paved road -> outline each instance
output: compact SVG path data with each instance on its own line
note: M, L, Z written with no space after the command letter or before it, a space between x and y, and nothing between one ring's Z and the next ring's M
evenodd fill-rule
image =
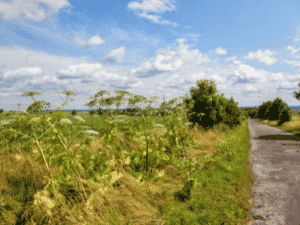
M251 213L248 215L251 217L253 225L261 224L268 225L286 224L293 225L300 224L300 139L295 135L284 131L258 122L249 118L248 121L248 125L251 139L250 141L252 146L250 158L252 165L251 170L255 177L256 184L252 187L253 200ZM259 215L266 219L259 219ZM263 208L259 206L263 204Z

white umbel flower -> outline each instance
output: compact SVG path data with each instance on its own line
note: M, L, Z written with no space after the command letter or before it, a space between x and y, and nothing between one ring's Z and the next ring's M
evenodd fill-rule
M66 118L64 118L60 120L60 123L63 125L68 124L72 124L72 121Z

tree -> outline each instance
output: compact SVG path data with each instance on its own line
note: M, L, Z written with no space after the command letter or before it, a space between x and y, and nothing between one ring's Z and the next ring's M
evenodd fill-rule
M300 92L298 92L294 91L293 94L294 92L294 96L292 96L299 100L300 98ZM300 81L298 84L298 85L300 89Z
M270 118L271 117L270 113L270 109L273 103L272 101L266 101L268 102L263 102L263 104L259 106L258 113L258 118L262 119L266 119L265 120Z
M187 116L189 120L194 125L197 123L203 127L206 130L222 122L231 126L237 125L241 119L242 111L238 107L236 101L235 103L232 97L230 100L224 98L224 94L219 95L215 84L213 81L201 80L197 82L197 88L191 86L190 92L191 96L190 98L186 97L184 101L188 109L187 112Z
M278 120L279 120L280 114L282 114L282 113L285 109L286 111L287 105L281 98L277 97L273 102L273 103L269 110L268 115L269 120L273 121Z

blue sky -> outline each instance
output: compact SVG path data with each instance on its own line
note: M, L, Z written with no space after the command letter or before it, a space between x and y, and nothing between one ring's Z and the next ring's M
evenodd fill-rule
M89 109L85 104L98 92L102 90L110 91L111 96L116 96L114 90L124 90L136 95L159 97L153 107L159 106L165 96L166 101L189 94L192 86L196 87L196 81L206 79L214 81L220 94L224 93L225 98L233 97L239 107L258 106L264 102L280 97L290 106L298 106L300 101L293 97L293 92L298 91L300 58L300 34L299 30L300 16L300 2L295 0L284 1L274 0L267 1L255 0L249 1L213 0L207 1L191 0L187 1L151 0L113 0L109 1L49 0L0 0L0 108L7 110L18 110L17 104L21 103L20 109L25 110L33 101L31 97L20 97L25 91L34 90L40 91L43 95L33 96L37 100L43 100L51 103L51 110L64 103L54 91L72 90L76 96L68 97L75 99L63 109ZM126 101L120 108L126 107ZM67 96L61 95L64 101Z

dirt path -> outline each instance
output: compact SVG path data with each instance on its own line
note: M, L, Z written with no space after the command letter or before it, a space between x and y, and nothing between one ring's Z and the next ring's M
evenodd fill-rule
M260 224L269 225L286 224L293 225L300 224L300 140L296 135L284 131L258 122L249 118L248 120L249 124L248 125L251 139L250 141L252 146L250 158L250 162L252 163L251 171L255 176L255 180L256 184L252 187L253 200L251 213L249 215L252 220L252 225Z

